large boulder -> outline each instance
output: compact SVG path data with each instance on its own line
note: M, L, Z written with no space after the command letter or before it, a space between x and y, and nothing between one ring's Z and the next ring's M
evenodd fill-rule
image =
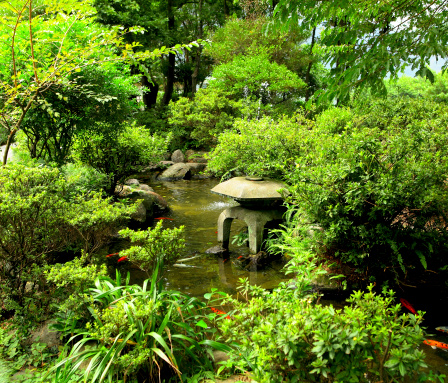
M186 161L192 163L207 163L208 161L206 158L206 156L207 152L203 151L197 151L190 149L185 152Z
M160 180L168 181L172 181L184 179L191 179L191 173L189 164L183 163L176 163L170 167L162 172L162 174L157 178Z
M174 181L178 180L187 179L186 180L194 178L201 178L201 172L206 168L206 164L202 163L176 163L164 171L162 173L158 178L159 180L166 181Z
M176 149L171 156L171 161L175 163L181 163L185 162L185 156L181 150L180 149Z
M129 186L136 186L140 185L140 183L137 179L133 178L126 180L125 184Z
M142 223L157 213L165 211L168 209L168 205L166 201L163 197L156 193L148 185L142 184L136 187L132 187L125 185L118 187L116 191L119 198L126 198L133 202L140 201L136 212L131 217L131 219Z

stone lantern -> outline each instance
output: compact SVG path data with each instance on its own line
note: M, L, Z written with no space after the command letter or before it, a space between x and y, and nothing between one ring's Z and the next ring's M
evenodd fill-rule
M239 219L244 221L248 225L250 251L255 254L259 252L262 244L264 228L267 222L282 219L283 212L280 206L284 196L278 191L286 188L285 184L279 181L257 177L236 177L219 184L210 190L214 193L232 198L241 205L228 208L221 213L218 219L218 241L221 242L224 249L228 249L229 245L231 225L234 219Z

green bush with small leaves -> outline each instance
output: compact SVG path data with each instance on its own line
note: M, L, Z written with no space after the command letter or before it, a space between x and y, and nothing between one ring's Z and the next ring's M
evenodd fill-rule
M267 176L275 178L283 177L295 167L294 158L301 155L303 136L308 129L312 129L314 123L306 118L303 114L297 114L292 117L284 117L278 120L274 120L269 117L264 117L259 120L237 120L232 129L221 134L218 139L218 144L209 156L210 160L208 166L209 170L220 176L234 172L241 172L247 175Z
M125 179L131 175L139 172L150 165L159 162L163 157L166 152L170 136L164 138L156 135L152 135L142 127L138 127L134 125L126 125L119 127L113 126L109 124L97 124L96 128L82 133L78 135L73 145L72 158L78 163L90 166L108 178L108 186L105 190L112 196L118 183L124 183Z
M185 247L185 241L183 237L184 226L170 229L168 228L164 229L162 220L157 223L155 227L137 231L128 228L120 230L119 235L130 240L131 246L120 252L120 257L124 257L143 271L149 276L154 272L156 265L163 273L163 268L173 264L179 258L181 250Z
M0 298L2 309L9 313L15 312L17 320L20 316L30 319L33 314L40 318L42 314L39 310L48 310L47 302L51 299L43 275L43 267L57 261L57 253L69 249L84 249L88 251L95 250L107 241L112 233L135 211L135 205L126 206L120 203L112 204L110 199L106 199L99 193L91 193L75 196L67 191L68 184L57 169L44 168L29 168L18 165L10 165L0 168L0 277L2 282L0 286ZM39 290L39 299L35 298Z
M228 296L221 301L229 308L230 320L219 321L219 328L222 339L233 347L229 360L221 367L220 371L227 369L248 372L254 380L261 383L292 382L367 382L371 381L394 382L421 382L443 380L443 376L437 377L426 368L424 351L417 347L423 342L422 311L415 315L401 313L401 305L394 302L394 292L384 290L382 295L374 292L371 284L366 292L358 291L352 294L344 308L336 309L331 305L320 305L311 289L317 277L326 273L318 262L315 254L309 250L309 226L299 229L293 225L288 225L281 231L280 240L276 245L271 243L271 249L286 253L292 258L285 271L294 276L290 282L281 284L271 291L250 284L243 278L239 297Z
M440 105L416 100L403 100L392 105L381 100L351 109L338 109L317 118L316 127L303 136L302 146L307 149L294 159L295 165L294 170L288 174L287 180L291 186L292 201L308 215L309 220L323 229L316 236L316 244L322 252L334 254L342 260L364 271L368 268L371 274L382 274L384 269L390 272L388 276L399 280L409 271L421 272L429 266L436 269L446 264L445 256L448 242L448 190L446 181L448 172L448 133L446 129L448 122L448 109Z

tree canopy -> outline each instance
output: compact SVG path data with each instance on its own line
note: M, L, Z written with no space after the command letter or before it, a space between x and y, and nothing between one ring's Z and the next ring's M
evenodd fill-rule
M446 21L448 16L447 0L428 0L391 2L386 0L357 0L349 2L340 0L323 1L319 0L280 0L275 9L273 28L291 28L297 25L306 30L317 28L321 31L319 44L315 46L313 52L322 54L325 63L331 67L327 91L321 91L320 97L331 100L346 97L352 89L369 88L375 93L383 95L386 91L383 80L388 76L395 79L407 65L418 74L433 80L433 74L428 68L429 58L446 59L448 38Z

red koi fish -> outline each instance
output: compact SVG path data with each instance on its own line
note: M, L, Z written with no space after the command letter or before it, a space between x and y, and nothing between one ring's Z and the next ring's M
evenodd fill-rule
M106 255L106 257L110 257L120 254L118 252L116 253L114 253Z
M411 313L415 314L417 313L413 306L405 299L404 298L400 298L400 301L402 305L403 306L408 309Z
M117 260L117 262L121 262L126 260L129 258L125 256L122 257Z
M226 315L226 313L220 310L213 307L209 308L215 313L219 314L220 315ZM226 319L231 319L229 315L228 316L227 314Z
M433 340L424 340L423 343L430 346L434 349L438 348L443 350L448 351L448 344Z
M156 217L158 218L154 218L154 220L168 220L173 221L174 219L167 217Z

